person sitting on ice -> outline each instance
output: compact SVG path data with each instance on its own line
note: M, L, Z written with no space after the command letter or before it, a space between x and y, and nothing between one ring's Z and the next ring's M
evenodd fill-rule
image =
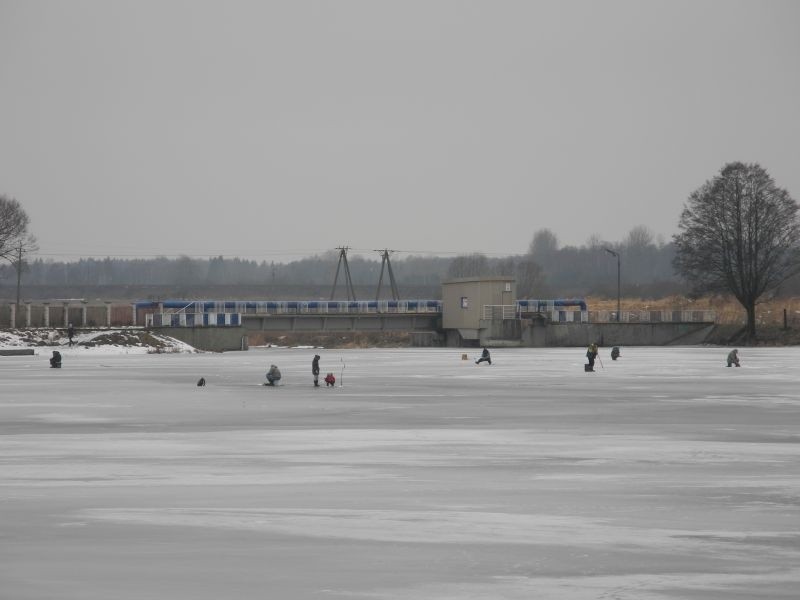
M618 346L614 346L611 351L611 356L612 360L617 360L617 359L620 355L620 350Z
M476 362L476 364L480 364L480 363L485 361L489 363L490 366L492 363L489 350L485 347L483 347L481 356Z
M727 367L732 367L730 366L734 365L739 368L740 364L738 353L738 349L734 349L728 354L727 359Z
M49 360L51 368L61 368L62 364L62 359L61 355L59 351L53 351L52 356Z
M266 385L274 386L281 380L281 375L280 371L276 365L272 364L269 370L266 375L268 383Z
M326 387L331 386L335 387L335 383L336 381L335 377L332 372L331 374L329 371L324 379L325 383L326 383Z

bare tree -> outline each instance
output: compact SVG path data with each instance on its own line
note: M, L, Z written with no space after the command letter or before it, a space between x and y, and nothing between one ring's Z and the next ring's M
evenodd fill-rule
M16 199L0 194L0 257L10 263L16 271L16 303L18 308L20 302L21 276L26 264L25 257L28 253L34 252L38 249L35 238L28 233L29 217Z
M628 234L623 244L627 247L629 252L643 249L654 245L655 236L649 228L643 225L639 225L631 229Z
M612 245L611 243L603 239L600 235L595 233L595 234L590 235L586 242L585 247L590 251L602 251L606 247Z
M655 243L655 236L649 228L643 225L639 225L632 228L628 233L625 239L617 249L624 257L624 272L626 281L651 282L657 275L656 263L658 259L659 250Z
M4 195L0 195L0 257L10 260L20 242L26 237L29 221L29 217L16 199L10 198Z
M528 253L541 264L542 264L552 257L559 250L559 242L556 234L547 228L543 228L536 231L529 246Z
M546 290L545 278L541 266L533 259L531 255L526 255L519 260L516 265L515 272L517 287L517 294L519 298L540 298L544 297Z
M679 220L680 232L674 236L677 253L673 263L677 271L699 292L726 291L735 296L747 312L747 338L753 340L756 331L755 307L760 297L800 271L800 222L798 218L798 205L784 189L778 188L765 169L758 165L735 162L724 165L719 174L691 194Z
M490 269L487 257L479 253L465 255L460 255L454 258L448 269L447 276L453 278L483 276L490 274Z
M499 258L492 261L490 267L490 273L494 275L505 276L514 276L516 259L512 256L507 257Z
M36 252L39 248L35 237L31 235L27 235L17 240L17 245L6 257L16 272L16 306L18 311L21 297L21 291L22 273L27 270L28 264L26 258L28 254Z

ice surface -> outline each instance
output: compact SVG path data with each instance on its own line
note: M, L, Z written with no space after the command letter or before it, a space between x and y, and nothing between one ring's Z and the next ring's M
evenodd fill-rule
M584 349L494 350L492 366L461 360L462 349L339 350L258 348L245 353L151 355L67 350L62 370L48 369L47 356L0 357L0 599L225 599L229 598L528 599L797 598L800 584L800 348L741 349L742 368L726 368L724 348L626 348L614 363L604 348L595 373L583 373ZM312 388L311 358L320 353L322 373L333 371L344 386ZM284 385L276 389L260 385L269 363L280 365Z

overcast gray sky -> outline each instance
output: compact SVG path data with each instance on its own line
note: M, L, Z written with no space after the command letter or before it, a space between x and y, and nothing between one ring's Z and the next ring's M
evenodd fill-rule
M730 161L758 162L800 200L800 2L792 1L414 1L266 2L218 1L0 1L0 192L18 199L29 214L43 254L56 258L132 254L240 255L276 260L346 244L355 248L512 254L524 252L535 230L549 226L564 244L582 244L593 234L616 242L640 224L670 239L687 195Z

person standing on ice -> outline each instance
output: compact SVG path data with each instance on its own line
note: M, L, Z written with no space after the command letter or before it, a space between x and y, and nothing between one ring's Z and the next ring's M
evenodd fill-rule
M483 347L481 356L476 362L476 364L480 364L480 363L485 361L489 363L490 366L492 363L489 350L485 347Z
M68 328L68 332L69 347L72 347L74 343L73 338L75 334L75 331L72 323L69 323Z
M591 343L587 349L586 356L588 360L588 370L593 372L594 362L596 357L598 353L598 348L596 343Z
M727 367L731 367L733 365L740 368L740 364L738 354L738 349L734 349L728 354L727 359Z
M276 365L272 364L269 370L266 375L268 383L264 385L274 386L281 380L281 375L280 371Z
M319 384L318 382L320 370L319 363L320 357L319 355L315 355L312 361L312 371L314 386L319 388Z

